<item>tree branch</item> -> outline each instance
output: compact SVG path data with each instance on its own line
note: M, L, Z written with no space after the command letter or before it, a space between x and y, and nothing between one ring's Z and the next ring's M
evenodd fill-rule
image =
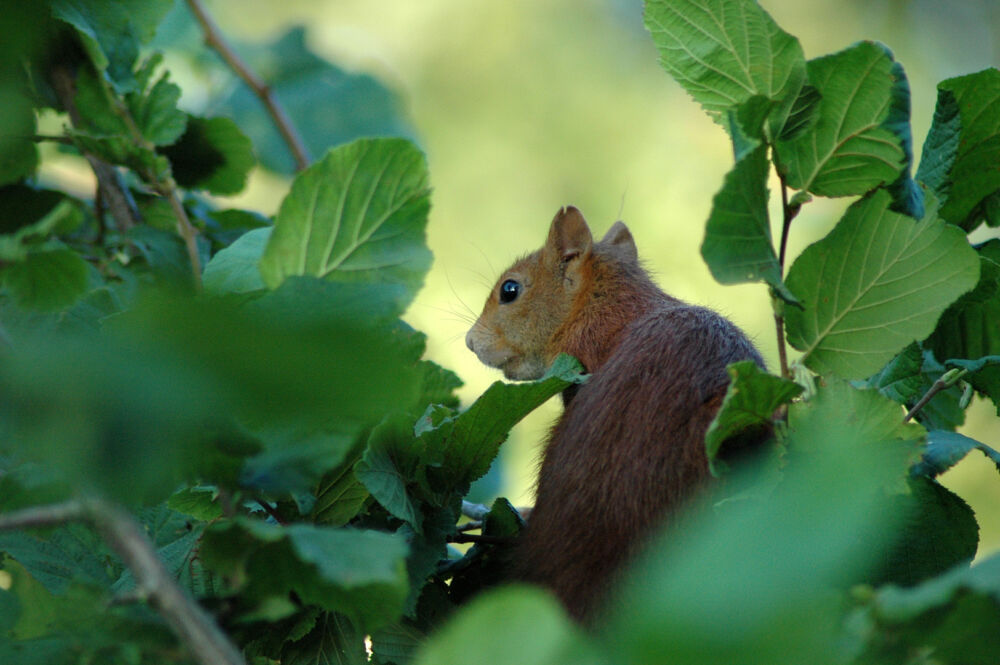
M475 543L498 544L513 544L518 539L511 537L468 534L456 534L448 538L448 542L457 543Z
M202 29L206 45L215 50L230 67L251 89L264 105L273 122L291 151L297 166L296 170L304 170L310 163L310 158L303 142L284 109L275 96L269 86L252 71L226 42L217 26L208 14L200 0L187 0L188 5Z
M97 499L88 499L25 509L0 516L0 530L7 530L49 526L75 521L87 521L97 530L108 545L117 553L134 576L138 591L165 620L195 659L204 665L246 665L240 652L213 620L179 585L163 564L145 532L132 516L116 505Z

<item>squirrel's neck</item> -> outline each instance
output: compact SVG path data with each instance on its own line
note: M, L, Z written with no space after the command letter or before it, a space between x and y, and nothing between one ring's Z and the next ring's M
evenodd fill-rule
M595 256L582 275L584 283L563 326L552 337L553 353L566 352L580 360L587 372L592 373L599 369L618 345L627 328L631 323L664 304L679 302L659 289L641 267Z

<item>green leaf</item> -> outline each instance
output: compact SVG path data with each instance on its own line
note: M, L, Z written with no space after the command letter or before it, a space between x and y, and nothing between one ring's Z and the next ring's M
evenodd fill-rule
M921 462L913 470L914 474L925 475L929 477L937 476L943 473L965 458L967 454L974 450L979 450L998 467L1000 472L1000 452L983 443L971 438L955 432L933 430L928 433L928 440Z
M467 410L458 415L430 421L427 416L416 426L419 439L426 451L426 459L434 465L429 471L435 484L447 489L462 488L466 491L468 484L485 474L511 428L526 415L550 398L571 385L583 383L582 367L577 360L565 354L560 354L543 377L533 382L512 384L496 382Z
M778 104L770 114L771 136L779 135L805 82L806 70L803 52L798 40L780 29L769 15L753 0L722 0L708 4L691 0L646 0L645 23L661 55L661 64L709 114L717 117L726 110L740 105L755 95L761 95Z
M304 603L317 605L327 610L343 613L365 630L374 630L398 619L409 589L405 567L407 547L402 537L382 532L330 528L299 524L282 527L242 518L231 522L217 524L206 530L202 544L201 556L206 566L222 574L239 574L246 582L245 595L255 598L286 595L293 590Z
M164 72L152 87L147 90L143 89L141 94L130 94L125 98L132 117L143 136L154 145L161 146L170 145L179 139L184 132L189 117L176 107L181 94L180 88L168 80L170 72Z
M246 232L230 245L216 253L205 267L203 274L203 284L207 293L214 295L249 293L262 290L266 288L259 269L260 258L273 230L270 226Z
M74 583L93 585L105 589L110 588L113 579L121 569L119 563L117 570L107 564L108 550L89 526L81 524L68 524L57 528L43 535L33 532L11 531L0 533L0 551L17 561L52 594L62 595L66 593Z
M315 627L303 637L287 642L281 653L281 665L312 665L330 663L341 665L365 665L369 662L365 647L364 634L359 632L346 617L336 613L326 612L317 618Z
M414 475L419 461L410 419L404 417L386 420L372 430L365 453L354 469L355 475L376 500L392 515L410 524L419 535L423 532L423 517L419 508L409 494L407 484Z
M705 440L710 470L716 477L727 471L727 465L720 457L726 444L735 437L748 431L754 437L772 428L774 411L780 406L788 403L802 392L802 387L791 381L768 374L751 361L741 361L727 366L730 380L726 395L718 412L707 430Z
M315 523L329 526L344 526L360 512L370 495L364 485L359 481L354 472L354 468L357 458L351 458L337 471L331 473L323 479L316 493L316 503L312 512Z
M971 561L975 555L979 540L979 528L972 510L966 502L946 488L929 478L913 477L908 482L910 493L888 497L895 505L891 510L898 511L901 516L895 540L887 551L883 568L875 574L872 583L876 585L891 583L910 586L943 573L954 566Z
M914 343L908 346L879 372L868 379L863 385L878 389L883 395L911 409L917 402L945 372L946 368L935 360L931 352L922 350L920 346ZM916 414L916 420L929 429L939 429L952 430L963 423L965 419L965 413L959 403L962 392L958 386L952 387L939 392Z
M808 62L809 81L823 96L818 105L818 119L813 127L790 141L778 141L775 146L780 166L786 173L786 181L792 187L823 196L843 196L864 193L881 185L895 181L906 166L905 143L909 135L901 136L899 118L890 112L906 83L885 47L869 42L862 42L838 53Z
M933 653L936 661L947 663L965 663L977 665L991 665L1000 649L1000 578L1000 556L993 556L974 566L960 565L943 575L910 588L891 586L878 590L860 610L873 630L869 634L869 652L883 663L888 656L894 656L894 662L906 662L915 653Z
M551 665L570 663L583 665L604 662L586 635L572 623L555 600L538 589L524 586L513 586L482 595L474 600L421 646L415 661L418 665L435 665L475 661L479 665L497 665L515 663L522 665Z
M723 187L714 197L712 210L706 226L705 238L701 248L702 255L717 281L724 284L759 281L763 280L772 286L788 300L794 302L794 298L785 287L772 242L767 207L768 193L766 185L769 169L766 145L761 145L740 159L726 177Z
M974 286L978 277L978 263L962 232L938 220L932 212L920 222L889 210L890 195L879 190L853 204L827 237L804 250L790 269L785 283L805 307L785 310L789 344L802 351L805 364L818 373L833 372L845 378L863 378L872 375L907 345L928 335L942 312L959 296Z
M282 204L271 236L260 263L260 270L266 284L274 289L289 275L311 275L330 280L353 283L393 282L404 285L412 298L420 286L432 257L424 242L424 233L429 205L426 165L422 154L408 141L397 139L361 140L332 150L319 162L299 174Z
M0 108L4 109L3 116L0 120L0 185L10 184L32 175L37 169L39 161L37 145L29 138L37 133L35 116L32 103L28 96L16 87L11 85L0 85Z
M952 366L958 366L957 359L974 360L1000 354L1000 328L995 324L1000 318L1000 240L994 239L978 248L981 269L979 280L975 288L949 307L940 318L934 331L926 341L926 345L940 361L951 361ZM1000 410L1000 365L983 366L966 378L982 394L989 396Z
M174 177L180 186L190 189L203 189L215 195L232 195L241 192L245 186L249 172L256 164L251 142L231 119L222 117L204 118L189 115L184 133L173 145L164 148L163 153L170 160Z
M56 249L48 251L34 251L27 254L22 261L10 264L0 270L4 285L11 293L18 304L23 307L41 311L52 311L64 309L76 302L87 290L89 282L89 268L76 252L68 249Z
M377 664L414 665L417 650L424 641L425 637L419 630L405 623L401 623L378 630L371 637L372 643L373 661Z
M822 97L818 89L807 83L801 89L789 111L788 117L777 139L781 141L791 141L812 128L819 119L819 107Z
M167 505L170 509L201 521L212 521L222 516L222 510L220 504L216 501L217 489L210 487L195 487L180 489L168 498Z
M1000 189L1000 173L995 167L1000 161L1000 112L995 103L1000 94L1000 70L990 68L980 72L943 81L938 86L938 99L933 122L927 137L917 177L935 192L942 203L939 215L947 221L968 230L975 229L987 214L988 199Z
M306 30L298 25L271 42L237 49L249 65L282 103L293 126L297 129L308 152L314 157L323 154L332 146L344 144L362 137L392 136L413 137L413 133L405 119L402 106L394 93L370 75L349 73L314 54L306 45ZM209 106L213 113L231 118L252 140L257 149L261 165L273 171L292 175L296 166L287 145L254 92L240 82L219 89L229 91L225 98L213 100Z

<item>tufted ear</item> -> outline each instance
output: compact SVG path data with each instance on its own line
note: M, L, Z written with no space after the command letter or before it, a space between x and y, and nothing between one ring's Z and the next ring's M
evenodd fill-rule
M550 261L564 263L580 258L584 258L590 253L593 243L592 234L583 216L577 208L569 206L560 209L552 221L544 251L545 255Z
M626 225L621 221L617 221L608 231L600 242L601 245L612 248L617 256L623 260L634 263L638 261L637 249L632 235Z

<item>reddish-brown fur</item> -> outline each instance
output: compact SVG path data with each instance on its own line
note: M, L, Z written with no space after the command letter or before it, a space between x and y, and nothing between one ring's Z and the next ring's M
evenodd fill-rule
M561 210L554 219L546 246L512 266L498 281L499 285L512 278L525 284L517 300L501 305L495 289L466 341L485 363L502 367L509 378L536 378L560 351L576 356L591 375L587 384L564 394L565 412L551 431L539 472L536 504L516 556L516 576L552 589L576 619L590 620L613 580L657 524L693 494L709 474L703 436L723 398L728 381L725 365L749 358L764 366L759 354L739 328L713 311L681 302L659 290L639 264L631 235L622 223L616 223L601 242L594 244L584 219L575 208Z

